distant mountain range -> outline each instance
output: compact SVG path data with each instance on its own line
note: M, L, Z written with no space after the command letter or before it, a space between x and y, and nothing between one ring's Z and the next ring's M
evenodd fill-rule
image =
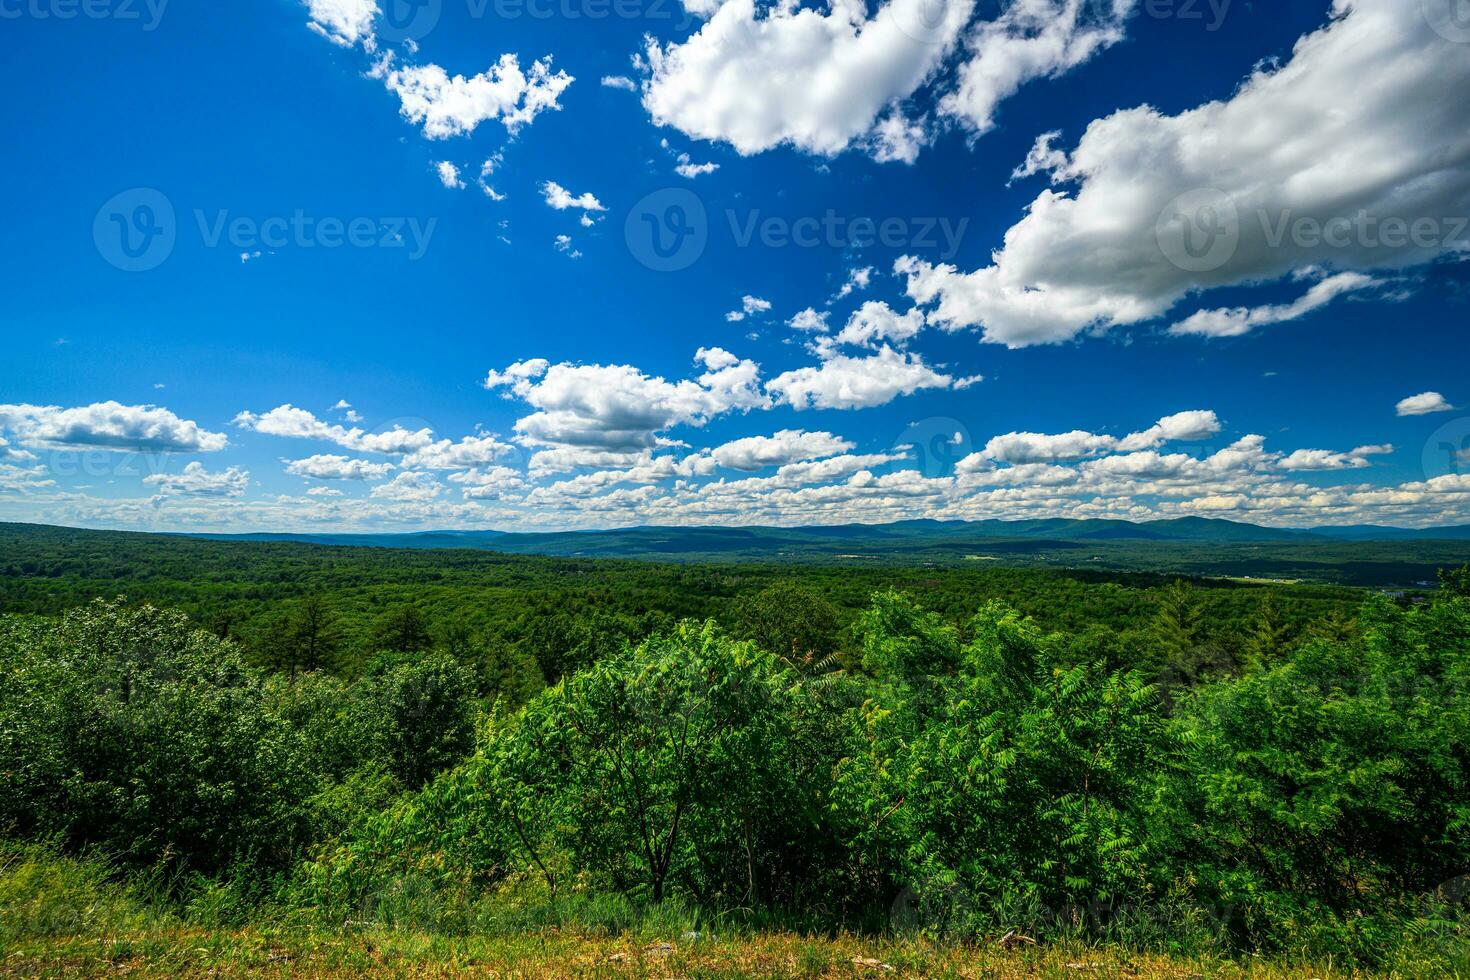
M1047 519L1012 521L949 522L920 520L887 524L792 527L641 527L612 530L535 533L512 533L489 530L424 532L399 534L297 534L187 535L216 540L279 541L325 545L422 549L470 549L555 556L618 557L875 557L886 554L952 553L972 548L1001 554L1021 550L1072 550L1088 545L1167 543L1200 545L1422 541L1470 541L1470 525L1415 529L1368 525L1298 529L1271 528L1227 520L1189 517L1140 523L1118 520Z

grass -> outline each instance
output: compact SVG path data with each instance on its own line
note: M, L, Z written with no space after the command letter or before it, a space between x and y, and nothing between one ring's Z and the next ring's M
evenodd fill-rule
M746 977L1115 978L1339 978L1359 975L1330 964L1209 955L1170 956L1074 942L1036 945L1024 939L992 937L969 945L938 945L912 938L693 931L683 915L651 916L625 929L599 922L585 909L567 925L527 920L524 927L456 937L410 926L352 925L327 929L304 917L249 910L253 924L240 927L199 925L200 915L214 921L217 910L195 902L175 912L156 899L157 881L122 882L110 877L106 863L63 857L38 844L0 848L0 976L233 976L350 978L400 976L742 978ZM1470 976L1470 959L1400 958L1397 966L1375 975L1391 977Z
M165 928L131 934L37 938L0 944L0 973L10 976L54 976L126 973L131 976L267 976L358 977L365 976L445 977L472 974L508 977L684 977L697 978L800 977L805 978L902 976L944 978L1079 977L1286 978L1351 976L1326 964L1314 967L1126 954L1118 951L1056 946L1005 949L995 943L963 947L937 947L914 941L867 940L855 937L817 938L786 934L710 939L590 936L573 933L529 933L517 936L448 938L413 932L322 933L250 929L226 931Z

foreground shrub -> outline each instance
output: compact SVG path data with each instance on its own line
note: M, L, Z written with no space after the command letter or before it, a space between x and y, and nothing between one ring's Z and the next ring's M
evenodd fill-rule
M301 738L270 710L262 678L244 666L234 646L193 628L179 613L99 601L53 622L0 624L0 827L31 837L57 837L74 848L97 847L127 863L149 865L165 858L204 872L217 871L243 856L271 863L284 863L307 829L303 802L314 786L304 767Z

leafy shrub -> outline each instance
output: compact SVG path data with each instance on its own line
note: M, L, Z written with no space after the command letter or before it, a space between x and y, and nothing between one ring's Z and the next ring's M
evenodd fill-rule
M270 862L284 862L306 828L303 802L313 785L303 766L302 739L269 709L263 680L244 666L234 646L193 628L179 613L98 601L53 623L0 626L0 824L30 837L56 835L76 847L96 846L132 864L151 864L165 857L204 871L221 869L243 854Z

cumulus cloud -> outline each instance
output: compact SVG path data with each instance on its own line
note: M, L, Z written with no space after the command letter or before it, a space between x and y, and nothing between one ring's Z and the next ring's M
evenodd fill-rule
M916 307L901 315L895 312L887 303L879 301L868 301L852 314L848 322L834 338L835 343L872 348L881 342L888 342L901 347L918 334L925 324L925 314Z
M360 43L371 49L374 44L374 21L379 11L375 0L305 0L311 29L339 46L352 47Z
M1316 449L1299 449L1281 458L1277 464L1282 470L1311 472L1363 468L1371 465L1370 456L1393 453L1394 449L1392 445L1372 445L1359 447L1347 452L1338 452Z
M0 436L0 461L19 462L26 462L35 460L35 455L31 452L14 447L4 438Z
M574 195L555 181L546 181L540 187L546 204L556 210L578 209L587 212L600 212L608 210L590 191L579 195Z
M887 154L901 158L906 155L888 110L895 101L907 98L937 70L956 43L973 9L973 0L888 0L871 17L860 0L833 0L826 11L792 5L758 6L755 0L729 0L717 8L696 34L680 43L650 42L644 59L648 72L642 102L657 124L671 126L694 138L726 141L742 154L754 154L785 143L821 155L835 155L857 140L877 147L876 130L888 119Z
M144 478L143 483L157 487L161 496L184 496L238 498L244 495L248 487L249 472L233 466L222 472L209 472L200 462L191 462L179 474L155 474Z
M8 430L21 445L35 448L188 453L221 451L228 445L225 434L208 432L195 422L181 419L168 409L150 405L126 406L114 400L81 407L67 408L21 404L0 404L0 430Z
M988 266L969 273L907 257L897 264L912 299L934 306L930 321L949 329L981 329L984 340L1014 347L1065 341L1082 333L1159 318L1189 294L1222 286L1269 282L1315 267L1329 274L1401 269L1470 252L1464 219L1470 205L1470 100L1443 98L1443 92L1470 89L1470 62L1464 48L1434 31L1420 4L1391 0L1335 0L1328 25L1300 39L1285 65L1260 65L1231 98L1169 116L1145 105L1092 122L1072 154L1045 153L1030 169L1049 171L1054 187L1040 193ZM1241 316L1196 321L1238 330Z
M1456 408L1445 397L1438 392L1431 391L1404 398L1396 404L1396 411L1398 416L1403 417L1423 415L1454 410Z
M309 411L285 404L260 415L247 411L239 413L233 422L240 427L263 434L291 438L302 438L333 442L348 449L386 454L402 454L422 449L434 442L432 429L408 430L396 425L392 429L371 433L355 427L351 429L322 421Z
M393 480L373 488L370 495L374 499L404 502L423 502L435 499L443 492L444 488L431 474L420 472L401 472Z
M750 295L745 295L742 300L741 309L729 312L725 316L726 322L740 322L751 316L762 314L771 310L772 304L768 300Z
M625 76L614 76L610 75L601 77L601 84L603 87L628 91L633 92L637 90L637 85L634 80Z
M384 478L397 467L392 463L371 461L337 455L319 454L311 457L287 462L286 472L292 475L319 480L375 480Z
M840 355L830 357L817 366L801 368L783 373L770 381L766 388L782 402L799 411L809 408L830 409L859 409L886 404L901 395L908 395L922 389L951 387L955 380L926 366L917 354L900 353L885 345L869 356L855 357Z
M1384 281L1364 274L1348 272L1330 276L1311 286L1302 296L1290 303L1249 308L1216 309L1199 311L1170 328L1170 333L1177 335L1198 335L1210 337L1228 337L1244 335L1257 327L1295 320L1327 305L1341 295L1383 285Z
M740 359L719 348L701 349L696 358L707 370L697 378L672 381L646 374L631 365L549 364L544 360L517 363L487 376L486 387L505 387L538 411L517 421L518 440L528 446L571 447L621 453L636 452L657 446L660 434L679 425L701 427L711 418L730 411L766 407L770 401L759 389L759 368L754 362Z
M1222 430L1215 411L1195 410L1167 416L1147 429L1120 438L1081 430L1057 434L1014 432L993 437L981 451L964 460L960 464L964 472L974 472L992 463L1019 465L1081 460L1115 452L1135 453L1175 441L1203 441Z
M798 331L814 333L823 333L829 329L828 319L830 314L826 311L819 312L813 308L809 307L795 314L788 322L788 326Z
M727 142L746 155L784 144L828 157L856 145L880 162L913 162L932 137L935 121L904 109L927 86L938 96L939 117L958 121L975 136L992 129L998 104L1032 80L1063 75L1124 37L1124 25L1137 0L1010 0L990 19L977 18L975 0L886 0L872 12L859 0L829 0L824 9L788 4L764 5L751 0L700 1L697 13L709 18L694 35L677 44L652 42L637 63L647 71L642 102L657 124L672 126L693 137Z
M715 172L719 169L719 164L711 162L701 163L694 163L688 153L680 153L677 158L675 171L678 175L687 179L692 179Z
M498 499L504 496L524 491L527 487L526 481L516 470L502 466L493 466L482 469L476 468L451 474L447 479L461 487L462 495L467 499Z
M56 487L56 482L48 477L46 467L39 465L28 467L17 466L10 463L0 462L0 492L15 493L24 493Z
M438 470L465 469L487 465L504 456L515 452L515 448L490 435L464 437L457 442L440 440L415 451L404 457L402 464L405 468Z
M713 458L724 468L750 472L769 467L833 456L854 449L854 443L826 431L815 432L787 429L770 436L748 437L723 444L712 451Z
M1018 0L1009 4L994 20L978 22L964 40L968 58L959 69L957 88L940 99L940 113L961 120L973 134L983 134L994 127L998 105L1032 80L1062 76L1124 38L1124 25L1137 3L1133 0Z
M440 161L434 164L435 171L444 187L448 189L464 189L466 185L461 177L459 168L454 163L447 161Z
M549 57L537 61L524 71L516 54L505 54L489 70L468 78L458 74L452 76L437 64L395 66L391 52L378 61L371 73L399 98L401 115L409 122L420 126L426 139L440 139L472 133L482 122L499 121L512 135L542 112L561 109L559 98L575 79L564 71L553 72Z
M854 292L867 289L871 282L875 269L871 266L850 269L846 282L833 297L830 302L838 302L851 296Z

